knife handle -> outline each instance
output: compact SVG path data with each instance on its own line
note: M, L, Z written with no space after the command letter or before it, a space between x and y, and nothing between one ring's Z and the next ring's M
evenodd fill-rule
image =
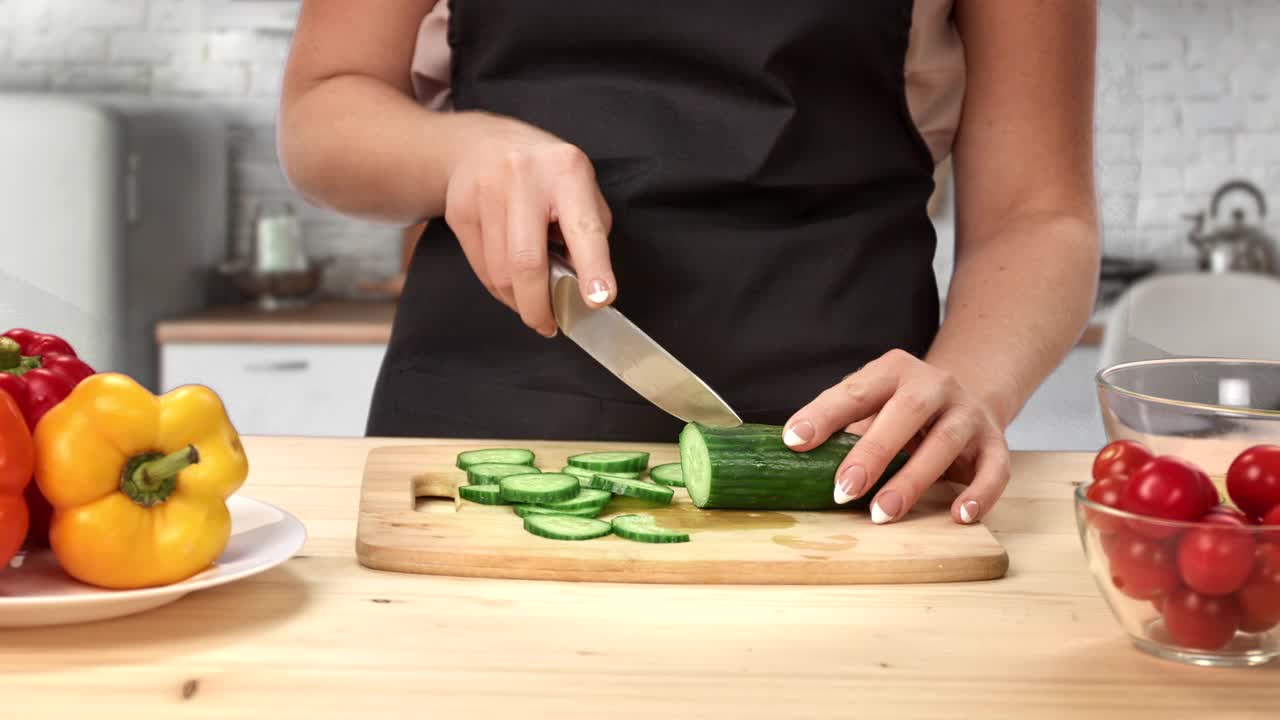
M553 291L558 282L564 278L573 278L576 284L577 277L576 273L568 263L567 259L558 253L553 251L548 251L549 271L549 279L550 285Z

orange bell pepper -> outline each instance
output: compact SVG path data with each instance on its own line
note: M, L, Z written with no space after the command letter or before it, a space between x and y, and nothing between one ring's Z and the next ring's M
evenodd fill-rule
M23 413L18 404L9 394L0 391L0 571L6 567L26 538L29 520L24 491L32 476L34 461L33 443Z
M216 393L202 386L184 386L157 398L124 374L106 373L86 378L62 402L46 414L35 430L37 484L54 509L49 541L60 564L69 575L85 583L117 590L163 585L184 580L209 567L229 542L231 519L225 502L247 479L248 462L238 436Z

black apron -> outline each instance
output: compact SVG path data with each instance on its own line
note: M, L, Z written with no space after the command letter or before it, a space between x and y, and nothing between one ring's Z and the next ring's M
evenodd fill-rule
M891 348L922 355L938 330L938 296L932 265L936 237L925 207L933 186L933 159L909 116L903 75L913 3L905 0L689 0L669 9L661 3L608 0L452 0L449 36L453 54L452 98L457 110L480 109L521 119L582 148L592 160L614 218L610 253L618 285L616 307L712 386L748 422L780 423L824 389ZM562 335L550 341L539 336L481 287L444 220L429 222L412 259L368 421L369 435L394 436L674 441L683 423L646 402Z

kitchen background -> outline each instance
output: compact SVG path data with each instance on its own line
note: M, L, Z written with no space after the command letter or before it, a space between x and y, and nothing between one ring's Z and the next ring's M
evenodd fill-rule
M201 307L238 299L226 277L210 272L199 296L134 315L132 332L152 337L154 321L162 321L159 349L152 345L134 362L160 386L200 379L223 392L245 433L359 434L389 310L384 287L400 268L404 229L354 221L308 207L293 195L275 160L273 118L297 0L0 0L0 92L87 98L118 114L134 149L123 151L126 165L142 155L167 118L191 129L187 145L218 148L196 166L181 160L169 181L158 181L149 207L182 205L162 194L203 179L222 186L214 219L198 208L151 234L190 233L202 247L194 253L205 267L250 250L260 212L275 213L288 201L297 212L308 256L332 258L323 278L324 295L348 300L277 312L220 310L199 315ZM1150 261L1161 270L1194 270L1197 254L1186 238L1191 227L1185 214L1207 210L1213 192L1227 180L1244 177L1270 196L1280 190L1280 50L1280 0L1101 0L1097 95L1097 168L1106 255L1123 266ZM1009 435L1014 447L1095 449L1103 440L1091 383L1100 353L1095 329L1032 402ZM944 186L936 215L940 248L936 262L944 296L950 267L951 210ZM349 388L325 388L324 372L345 367ZM152 145L150 153L179 158L178 150ZM119 301L134 309L141 301L127 289ZM1259 220L1246 194L1247 221ZM358 415L358 421L325 419L344 413ZM1111 297L1100 303L1099 329ZM8 301L0 296L0 325ZM140 233L124 231L126 245ZM278 400L262 399L269 388Z

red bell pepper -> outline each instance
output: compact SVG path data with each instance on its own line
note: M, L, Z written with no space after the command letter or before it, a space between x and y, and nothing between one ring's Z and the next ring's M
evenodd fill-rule
M4 569L20 547L28 532L28 508L23 496L24 488L35 486L31 481L34 464L34 451L31 436L19 405L6 393L0 391L0 570Z
M59 403L85 378L94 374L94 370L78 358L72 346L60 337L24 329L14 329L0 335L0 389L14 401L25 419L28 430L33 432L43 415ZM36 547L47 547L49 523L53 509L40 493L36 484L31 482L26 488L26 503L30 512L29 543Z

